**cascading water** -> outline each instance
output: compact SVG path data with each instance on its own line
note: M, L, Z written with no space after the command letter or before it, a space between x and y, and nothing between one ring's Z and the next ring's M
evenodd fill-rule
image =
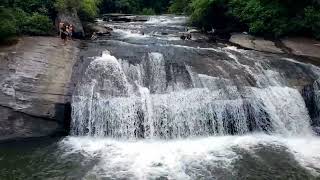
M172 69L166 70L166 63L162 54L158 53L149 53L143 63L134 66L126 64L124 60L119 61L107 51L102 56L95 59L89 66L85 74L84 80L78 87L78 94L74 95L73 106L73 119L72 126L74 135L88 135L104 137L125 138L148 138L155 137L168 139L195 136L226 135L243 134L253 131L263 131L270 134L299 135L311 135L310 118L302 96L298 90L290 87L268 85L262 88L249 86L237 87L233 81L196 73L189 70L182 76L173 74ZM271 79L263 74L255 76L267 81ZM176 80L168 82L167 76L170 76ZM235 66L240 63L236 61Z
M82 79L77 86L72 103L72 135L77 137L66 138L60 145L81 153L87 158L100 159L84 178L129 179L245 179L244 173L248 172L248 177L253 177L264 171L250 170L260 166L258 162L271 168L278 168L268 156L286 158L286 162L278 161L292 173L294 169L303 166L300 174L286 177L314 178L320 174L320 154L320 140L313 135L312 125L319 125L319 83L320 71L318 67L275 55L242 50L232 47L213 47L203 43L171 41L164 36L160 38L154 34L162 34L156 31L163 28L175 32L185 29L181 22L184 18L153 17L146 23L139 24L131 23L129 27L115 23L114 27L122 30L115 30L118 39L113 40L105 39L99 41L106 49L101 56L94 57L86 70ZM136 31L130 36L135 26L139 26L139 31L147 33L140 34ZM306 168L312 175L304 175ZM285 172L276 171L284 178ZM244 170L241 166L250 166ZM307 149L301 148L308 145Z

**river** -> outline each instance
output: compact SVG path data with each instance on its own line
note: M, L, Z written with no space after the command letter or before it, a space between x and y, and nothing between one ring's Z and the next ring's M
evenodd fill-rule
M6 144L0 144L0 179L175 179L179 180L196 179L320 179L320 139L312 129L319 124L317 113L320 107L320 93L319 88L320 68L285 55L271 54L246 50L223 44L211 44L202 34L194 34L193 39L185 41L180 39L181 32L186 30L186 17L176 16L150 16L146 22L134 22L128 23L110 22L106 24L114 29L110 37L100 37L96 40L85 42L82 59L85 65L73 96L72 109L71 136L61 138L46 138Z

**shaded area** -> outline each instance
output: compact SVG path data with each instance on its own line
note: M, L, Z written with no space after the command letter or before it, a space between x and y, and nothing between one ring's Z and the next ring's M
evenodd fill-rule
M61 179L67 178L70 179L80 179L85 176L86 172L95 164L95 159L87 159L82 155L77 153L73 153L69 155L63 155L68 149L60 149L58 143L62 139L58 138L38 138L36 139L26 140L14 142L4 143L0 144L0 179L23 179L27 180L56 178Z

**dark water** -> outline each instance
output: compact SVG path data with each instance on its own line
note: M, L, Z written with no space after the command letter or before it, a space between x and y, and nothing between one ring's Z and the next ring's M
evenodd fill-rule
M85 176L86 172L93 166L95 160L84 160L82 155L79 153L73 153L69 155L65 154L67 150L60 148L58 143L61 141L61 138L44 138L42 139L37 139L20 142L16 142L0 144L0 179L10 180L13 179L17 179L21 180L26 179L30 180L35 179L80 179Z

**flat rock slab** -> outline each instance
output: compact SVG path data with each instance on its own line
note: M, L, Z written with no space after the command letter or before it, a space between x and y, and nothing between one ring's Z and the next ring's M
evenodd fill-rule
M258 38L250 35L244 34L233 34L230 39L229 41L242 47L249 49L265 52L276 53L284 53L282 49L278 48L273 41L266 40L262 38Z
M74 65L78 59L79 49L79 41L70 41L64 46L62 40L57 37L22 37L18 44L12 46L0 48L0 106L8 108L18 113L22 113L36 118L31 120L25 116L21 116L18 121L24 124L30 124L26 127L33 127L30 122L37 122L40 124L45 121L36 121L41 118L62 123L64 120L66 104L70 102L74 84L71 82ZM6 120L8 124L14 124L14 118L3 118L1 123L4 124ZM7 114L0 111L0 116ZM53 127L50 123L47 126ZM22 132L24 130L18 130Z
M311 57L320 58L320 41L312 40L314 39L304 38L287 38L281 40L284 46L290 49L292 54L300 56L306 56Z

